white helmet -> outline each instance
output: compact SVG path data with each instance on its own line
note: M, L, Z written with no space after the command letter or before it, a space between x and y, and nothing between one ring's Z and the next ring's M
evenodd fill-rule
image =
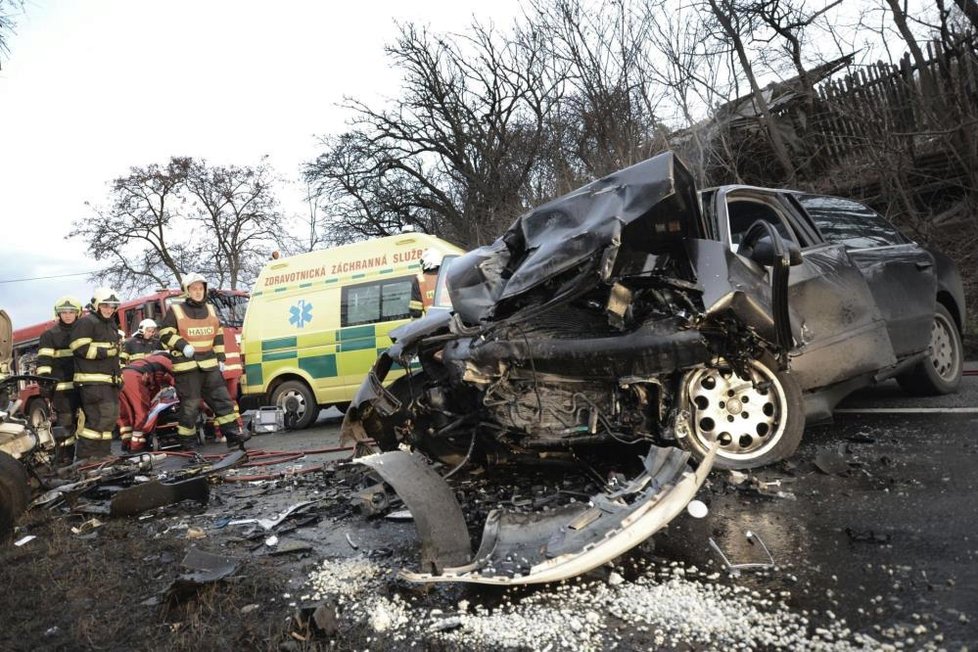
M182 287L185 292L188 292L191 285L197 282L203 283L205 291L207 290L207 281L204 276L196 272L192 272L182 276Z
M440 267L443 257L441 253L433 249L429 248L423 252L421 259L421 266L423 271L435 271Z
M145 332L145 329L148 328L157 329L158 327L156 322L152 319L147 318L141 321L138 326L136 333L142 336Z
M98 287L94 292L91 301L92 308L97 311L101 303L112 306L114 308L118 308L120 301L117 294L113 289L106 287Z

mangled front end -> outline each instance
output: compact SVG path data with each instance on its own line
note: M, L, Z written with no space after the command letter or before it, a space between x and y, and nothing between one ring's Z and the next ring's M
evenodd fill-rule
M422 572L404 574L415 581L462 581L507 584L545 582L577 575L619 556L668 523L692 499L713 464L724 434L730 446L743 446L743 435L734 443L729 428L709 427L695 412L702 395L689 392L688 380L696 370L711 369L713 386L729 377L745 379L722 386L762 397L752 376L751 361L777 347L778 325L763 271L733 254L711 236L701 216L689 175L670 153L604 178L521 217L497 242L460 257L450 267L447 281L455 313L434 315L394 331L395 345L380 357L351 406L343 425L343 436L390 451L406 446L444 464L446 478L467 464L578 464L614 480L587 501L543 514L490 513L477 554L455 549L444 556L426 555ZM431 478L391 470L402 466L381 456L366 459L400 494L441 498L406 500L417 521L430 522L445 513L445 491L434 491ZM385 388L386 373L396 364L412 372ZM421 532L427 551L453 548Z

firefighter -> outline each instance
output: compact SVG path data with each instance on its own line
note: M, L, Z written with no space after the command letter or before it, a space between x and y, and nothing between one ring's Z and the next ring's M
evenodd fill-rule
M120 412L118 424L121 435L123 450L131 452L140 452L145 448L146 442L145 438L146 422L153 397L164 387L173 385L173 365L170 355L165 351L156 351L129 362L121 371L122 385L120 395Z
M75 366L73 380L79 391L84 420L83 426L76 436L76 460L111 455L111 442L119 411L118 388L120 367L119 362L119 344L117 324L114 317L120 302L117 294L110 288L101 287L95 290L91 303L92 311L80 319L72 334L71 348Z
M412 294L409 306L411 317L421 317L433 303L437 284L438 274L442 259L442 255L431 248L424 250L420 263L421 269L412 285Z
M132 337L124 342L120 356L124 364L140 359L153 352L162 349L159 337L157 335L157 325L155 321L151 319L143 319L139 324L137 330Z
M40 376L51 376L58 380L50 395L50 399L55 415L55 425L65 428L66 436L59 444L56 451L56 462L70 462L75 442L75 432L77 425L77 413L81 406L78 390L73 383L74 369L73 353L70 346L73 338L73 332L81 315L81 302L73 297L65 296L55 300L54 311L58 323L40 336L36 373Z
M173 352L174 383L181 402L181 408L178 429L183 448L191 450L196 447L196 425L202 398L215 414L214 422L225 435L228 448L239 446L244 449L244 442L252 436L238 425L239 414L229 394L222 374L225 360L223 335L223 327L212 304L206 302L207 284L203 276L197 273L189 273L182 279L186 298L183 303L173 303L164 318L160 334L163 345Z

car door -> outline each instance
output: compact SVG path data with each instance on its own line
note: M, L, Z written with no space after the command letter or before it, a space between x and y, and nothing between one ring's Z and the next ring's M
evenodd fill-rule
M740 238L755 220L762 219L775 225L782 237L794 240L801 248L802 262L790 268L788 298L795 347L790 353L792 370L804 390L821 388L862 375L869 375L896 362L884 321L865 278L842 244L825 242L804 215L780 191L745 187L719 188L714 197L714 213L720 236L736 251Z
M797 193L793 197L811 218L826 241L843 245L849 258L854 262L869 285L874 300L887 326L887 331L897 358L903 358L926 349L929 345L937 292L937 281L934 258L930 253L904 236L875 211L855 201L835 197Z

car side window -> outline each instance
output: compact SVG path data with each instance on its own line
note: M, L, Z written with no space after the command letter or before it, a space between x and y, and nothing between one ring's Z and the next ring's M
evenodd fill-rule
M774 208L763 202L745 199L728 200L727 207L731 240L731 245L738 245L752 224L758 220L762 220L774 225L781 236L786 239L798 242L798 239L789 225L785 223L781 216Z
M814 221L825 240L836 243L840 243L850 248L857 249L904 244L909 241L882 216L863 204L850 200L828 196L799 194L795 197Z

